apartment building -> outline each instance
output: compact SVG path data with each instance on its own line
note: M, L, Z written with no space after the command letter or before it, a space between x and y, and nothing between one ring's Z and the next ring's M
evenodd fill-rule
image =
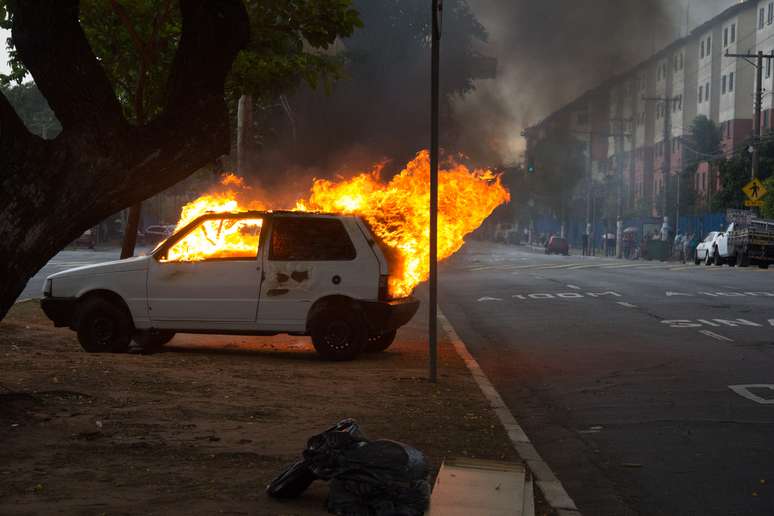
M708 165L700 161L707 156L694 154L686 143L694 119L702 114L716 123L720 129L722 150L729 156L745 147L752 133L754 110L755 69L748 61L725 56L727 54L774 51L774 0L746 0L734 5L622 75L610 79L580 99L604 98L604 108L597 106L593 113L605 112L608 137L595 142L594 147L604 144L606 148L594 152L595 170L617 171L619 162L623 167L624 187L630 207L647 208L653 216L662 214L662 194L669 178L678 174L686 167L699 164L694 187L701 197L709 190L720 188L718 176L712 176ZM770 129L774 127L774 60L764 60L764 87L768 93L764 96L763 127ZM613 137L614 131L627 127L623 145ZM603 159L604 163L596 164L596 159ZM601 120L595 120L592 125L599 125ZM629 120L623 125L617 120Z

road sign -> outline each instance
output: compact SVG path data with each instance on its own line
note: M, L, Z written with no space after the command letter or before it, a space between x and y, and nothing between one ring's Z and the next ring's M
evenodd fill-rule
M748 207L762 207L764 204L763 200L755 200L747 199L749 200L745 200L744 205Z
M767 191L762 182L759 179L755 178L747 184L743 189L743 191L750 201L759 201L766 195ZM758 206L757 204L754 206Z

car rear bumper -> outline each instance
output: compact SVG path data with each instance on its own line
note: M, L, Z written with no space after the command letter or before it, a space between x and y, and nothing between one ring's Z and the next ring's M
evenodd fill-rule
M41 300L41 307L44 312L54 323L55 327L64 327L71 326L75 310L77 300L74 298L46 297Z
M396 329L408 323L416 313L420 304L419 300L413 297L396 300L375 302L367 301L360 301L370 330L377 332L382 332Z

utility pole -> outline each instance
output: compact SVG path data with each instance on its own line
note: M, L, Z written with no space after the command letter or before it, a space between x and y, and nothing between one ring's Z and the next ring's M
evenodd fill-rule
M437 274L438 188L439 134L439 53L441 30L442 0L432 0L431 55L431 106L430 191L430 215L429 292L429 351L430 357L429 372L430 382L437 383L437 304L438 282Z
M671 120L672 104L681 99L678 97L643 97L642 101L660 102L664 107L664 113L663 150L662 169L663 183L662 190L663 198L661 208L661 213L665 224L668 224L668 188L671 172L671 164L672 144L671 131L672 133ZM671 66L666 68L671 70Z
M726 52L725 57L743 59L756 68L756 81L755 104L755 109L753 125L753 149L751 179L754 179L760 176L760 154L759 150L761 134L761 119L763 92L763 60L766 59L768 64L774 57L774 52L765 55L763 51L759 51L755 54L733 54ZM749 60L755 58L755 63Z
M589 131L588 136L589 137L587 163L586 192L587 197L586 218L586 232L588 240L587 247L584 251L584 254L591 255L593 236L592 211L593 179L592 174L593 160L592 156L593 150L593 132Z
M616 162L618 179L617 192L617 207L616 230L616 257L619 259L623 258L623 248L622 244L623 234L623 194L624 172L624 163L623 159L624 153L624 146L625 128L625 123L634 121L631 119L618 118L620 119L611 119L611 122L616 122L620 124L620 130L613 133L616 143L615 148Z

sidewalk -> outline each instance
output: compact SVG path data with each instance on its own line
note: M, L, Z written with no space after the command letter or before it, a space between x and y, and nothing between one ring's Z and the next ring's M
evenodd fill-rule
M413 445L426 453L435 473L445 457L455 456L501 460L519 460L506 434L465 365L443 334L439 355L439 384L426 382L426 324L424 309L400 334L389 352L363 356L354 362L334 363L319 360L306 337L242 337L178 335L165 352L150 356L88 354L81 351L73 331L53 328L34 301L17 304L0 325L0 347L4 370L0 385L0 512L4 514L88 513L211 514L219 512L259 514L323 514L327 486L319 481L300 499L281 503L268 498L262 490L275 474L299 456L307 438L344 417L357 418L368 436L394 439ZM548 514L544 503L539 502L537 514Z

